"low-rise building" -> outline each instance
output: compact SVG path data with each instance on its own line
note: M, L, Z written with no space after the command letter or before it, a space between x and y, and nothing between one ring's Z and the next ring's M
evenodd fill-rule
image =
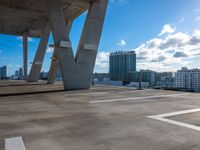
M93 75L93 79L99 81L103 81L111 79L110 78L110 77L109 73L94 73Z
M156 73L156 87L161 88L173 88L174 86L174 77L173 72L158 72L160 73Z
M189 69L185 67L180 70L179 69L175 75L175 87L178 89L183 89L196 92L200 92L200 69Z
M141 70L138 72L130 72L129 75L129 80L132 82L148 82L150 87L151 87L155 86L156 80L156 72L151 70Z

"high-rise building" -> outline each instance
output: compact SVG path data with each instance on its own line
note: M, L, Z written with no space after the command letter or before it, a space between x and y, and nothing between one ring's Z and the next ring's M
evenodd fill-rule
M20 76L19 78L19 70L16 70L15 73L14 78L19 80Z
M135 51L130 51L126 52L122 51L118 51L110 54L109 59L109 69L110 79L115 81L119 81L130 82L129 77L129 73L137 71L136 70L136 55Z
M200 69L189 69L185 67L183 67L180 71L179 69L175 75L175 87L179 89L182 89L191 90L195 92L200 92Z
M19 79L22 79L20 80L24 79L24 77L23 68L19 68Z
M7 78L7 66L2 66L4 67L0 67L0 79L2 80Z
M7 76L7 66L3 66L2 69L2 74L3 78L6 78Z
M0 80L2 80L2 67L0 67Z
M14 74L13 78L19 80L23 80L24 79L24 75L23 68L20 67L18 70L15 70L15 74Z
M42 71L41 73L40 71L40 75L39 79L42 80L47 80L48 72L46 72Z

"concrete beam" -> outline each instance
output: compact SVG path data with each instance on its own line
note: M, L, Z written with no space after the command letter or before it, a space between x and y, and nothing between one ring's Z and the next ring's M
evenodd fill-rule
M48 22L47 25L45 29L44 33L41 39L40 38L40 43L39 43L37 51L32 65L28 79L28 82L37 82L39 78L40 73L42 66L46 50L49 37L50 33L50 26Z
M24 80L27 80L28 64L28 33L26 32L24 32L23 37L23 60L24 74Z
M64 88L67 90L88 89L90 86L92 74L94 67L97 51L99 43L103 25L104 20L107 6L107 0L100 0L91 2L90 5L81 38L77 52L76 58L74 58L72 47L68 46L64 46L60 43L70 43L69 35L69 31L68 31L64 16L60 6L61 2L58 0L48 0L48 9L49 19L51 23L53 36L55 45L55 54L58 59L59 66L61 70L61 72ZM66 45L68 44L63 44Z

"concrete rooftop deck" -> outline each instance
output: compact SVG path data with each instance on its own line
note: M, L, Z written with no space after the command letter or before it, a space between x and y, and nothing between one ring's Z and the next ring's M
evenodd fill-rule
M0 150L4 150L4 140L8 138L17 137L22 137L26 150L200 150L200 123L200 94L157 90L146 90L140 91L126 88L103 86L93 86L91 90L69 91L63 91L63 84L48 85L41 83L37 84L15 83L0 82ZM160 114L166 114L161 116Z

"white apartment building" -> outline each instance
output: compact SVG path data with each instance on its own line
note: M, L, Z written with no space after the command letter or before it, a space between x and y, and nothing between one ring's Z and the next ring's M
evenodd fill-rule
M196 92L200 92L200 69L189 69L185 67L180 70L179 69L175 75L175 86L176 88L185 89L192 90Z

